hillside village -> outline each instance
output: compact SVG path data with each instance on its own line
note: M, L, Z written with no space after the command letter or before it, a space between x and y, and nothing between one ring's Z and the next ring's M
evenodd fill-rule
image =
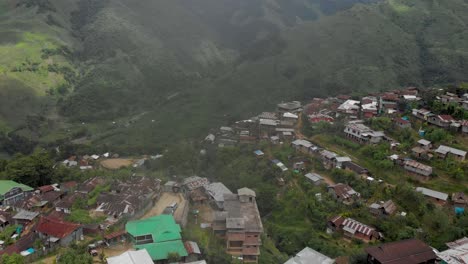
M272 210L266 218L262 210L266 200L276 200L279 205L290 189L308 196L318 208L333 203L324 220L318 224L325 240L362 252L366 263L465 263L468 248L467 227L451 240L442 241L447 245L431 245L413 219L415 213L409 210L412 206L406 197L412 197L431 210L443 210L451 220L465 215L468 204L466 180L468 169L466 161L468 136L468 93L438 90L428 99L425 92L413 87L401 90L367 95L357 98L344 95L326 98L316 98L304 103L297 101L279 103L275 111L263 112L256 116L212 131L203 141L200 155L246 145L253 163L269 164L274 172L273 180L277 193L271 197L263 197L257 186L241 186L233 190L231 181L223 182L215 177L193 176L175 176L163 179L134 174L119 178L94 176L82 181L69 181L33 188L14 181L1 181L0 242L0 255L20 255L25 263L52 258L60 261L61 252L75 243L85 245L86 253L101 263L186 263L199 264L208 263L205 258L214 246L206 241L217 241L233 263L261 263L265 247L282 236L274 223L288 215ZM55 165L84 171L117 170L122 167L141 168L147 163L162 160L165 155L143 156L128 160L110 152L102 155L74 155ZM298 248L286 258L275 261L287 264L312 263L359 263L344 255L327 256L323 246L316 247L310 242L302 251ZM390 234L385 224L393 221L412 222L411 234L402 239ZM276 151L285 149L289 155L273 155ZM407 183L411 184L410 191L399 186ZM417 218L426 218L422 210ZM301 210L299 206L287 210Z

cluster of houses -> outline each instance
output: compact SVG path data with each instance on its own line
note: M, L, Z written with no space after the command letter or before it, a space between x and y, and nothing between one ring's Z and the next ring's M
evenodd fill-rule
M413 109L412 114L416 117L422 120L438 127L464 133L468 133L468 120L457 120L450 115L441 115L433 113L430 110L423 108L419 109ZM454 93L446 92L446 94L438 96L436 98L441 104L446 105L454 105L460 107L468 112L468 94L459 95Z
M211 227L214 233L225 240L226 244L226 252L231 255L242 259L243 263L258 263L258 259L260 254L261 238L263 231L263 227L256 201L256 193L252 190L248 188L238 189L236 194L229 190L222 182L215 182L211 183L205 178L197 176L193 176L184 179L181 183L171 182L167 182L164 186L165 190L171 192L181 192L190 200L192 204L206 204L215 209L213 220Z
M423 263L428 264L463 264L467 263L468 242L468 238L463 238L452 242L446 243L448 249L444 251L438 251L420 240L416 239L408 239L400 241L386 243L376 246L370 246L365 249L367 263L372 264L397 263L406 264L419 264ZM308 247L306 247L283 264L323 264L348 263L343 258L333 259ZM371 228L356 222L349 218L336 217L336 225L345 226L352 232L358 232L362 236L371 236L375 231Z
M117 158L120 156L117 154L105 153L102 155L95 154L91 155L87 155L79 156L73 155L66 159L62 162L63 165L69 167L77 167L82 170L87 170L92 169L97 166L98 162L99 159L113 157L113 158Z
M250 119L235 122L231 127L222 127L215 133L210 134L205 138L205 142L212 143L216 143L219 147L233 145L240 143L255 143L260 139L265 139L270 140L275 143L279 143L281 141L292 141L295 137L295 127L300 117L299 113L302 111L302 104L298 101L279 103L275 112L264 112Z
M41 241L44 246L38 254L43 255L60 246L65 247L75 241L80 241L84 239L84 235L90 234L103 233L105 229L123 219L130 219L143 211L144 206L152 206L158 198L160 191L160 180L154 178L133 176L126 179L109 181L103 178L96 177L79 184L73 181L57 184L42 186L35 189L13 181L0 181L0 195L1 199L0 218L2 230L10 225L18 226L10 244L0 243L0 254L10 254L17 253L26 256L34 257L34 245L37 240ZM70 217L74 210L80 209L99 215L105 216L105 220L98 224L83 224L69 221ZM99 186L108 186L94 193L95 205L87 204L90 195ZM111 240L116 237L107 237Z

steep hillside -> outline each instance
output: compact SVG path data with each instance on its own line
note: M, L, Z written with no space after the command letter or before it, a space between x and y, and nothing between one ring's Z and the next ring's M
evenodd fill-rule
M79 135L88 135L88 143L117 145L127 151L154 150L171 140L199 135L209 128L237 118L247 118L252 113L282 100L365 90L379 90L409 85L423 86L452 83L466 80L468 60L467 16L468 6L467 1L389 0L382 1L368 0L238 0L167 1L131 0L9 0L0 4L0 66L0 104L0 129L7 131L22 128L21 133L40 141L70 140ZM26 123L32 113L41 117L44 124L32 127Z

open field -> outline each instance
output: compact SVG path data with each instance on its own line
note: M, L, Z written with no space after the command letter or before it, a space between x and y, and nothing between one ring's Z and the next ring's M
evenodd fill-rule
M174 218L177 220L179 219L176 217L181 215L186 202L182 194L178 193L172 193L164 192L156 203L154 207L149 210L141 219L143 219L162 214L165 208L174 202L177 202L178 206L174 214Z
M107 169L114 170L119 169L123 167L127 167L133 164L133 160L131 159L127 159L118 158L114 159L107 159L100 162L100 163L103 167Z

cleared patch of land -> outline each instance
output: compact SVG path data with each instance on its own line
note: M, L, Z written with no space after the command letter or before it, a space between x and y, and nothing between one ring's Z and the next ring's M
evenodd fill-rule
M130 243L126 243L124 244L119 244L114 246L102 248L103 249L98 249L99 254L100 253L103 252L106 257L110 257L117 256L133 248L131 244ZM97 256L92 259L94 259L94 263L100 263L99 260L99 256Z
M114 170L119 169L123 167L127 167L133 164L133 160L132 159L128 159L117 158L113 159L107 159L100 162L101 166L105 167L103 168Z
M164 192L156 203L154 207L149 210L141 219L143 219L162 214L165 208L175 202L179 205L178 206L174 214L174 218L178 221L178 216L182 214L185 203L186 202L181 193L172 193Z

